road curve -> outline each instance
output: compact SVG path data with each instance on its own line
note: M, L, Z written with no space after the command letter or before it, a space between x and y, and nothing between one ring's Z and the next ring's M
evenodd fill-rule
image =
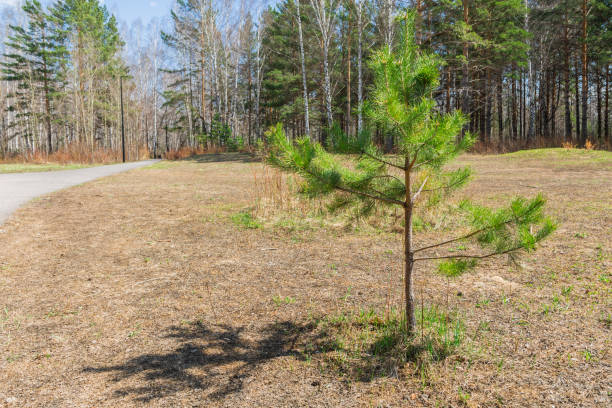
M144 161L94 167L81 169L30 173L20 173L0 174L0 226L16 210L25 203L36 197L93 180L155 163L159 160Z

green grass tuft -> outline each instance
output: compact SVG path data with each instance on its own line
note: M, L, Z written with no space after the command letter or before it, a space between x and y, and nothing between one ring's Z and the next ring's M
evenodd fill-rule
M282 297L280 296L274 296L272 299L276 306L280 306L284 304L287 305L295 303L296 301L295 299L289 296Z
M377 376L394 375L399 366L411 363L423 381L427 382L431 366L457 353L465 337L465 324L457 316L448 314L435 306L417 310L417 332L412 336L407 335L405 328L405 321L402 314L392 311L385 316L377 313L373 310L362 310L356 313L343 313L326 317L318 321L322 341L310 351L323 353L328 366L346 375L358 378L372 378Z
M236 225L248 229L258 229L263 227L263 224L261 222L254 218L252 214L247 212L241 212L231 216L231 221Z

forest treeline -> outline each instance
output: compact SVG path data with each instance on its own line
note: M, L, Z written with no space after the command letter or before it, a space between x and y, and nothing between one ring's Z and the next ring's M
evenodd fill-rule
M392 152L396 138L363 119L372 84L370 57L376 48L396 46L398 17L408 8L416 12L416 42L422 48L440 55L445 62L434 98L440 113L460 110L470 117L466 129L479 136L481 147L502 150L567 143L582 146L588 143L604 148L612 146L609 110L612 3L608 0L474 0L452 1L418 0L283 0L275 1L197 0L176 0L166 22L155 22L138 31L119 22L99 0L57 0L44 7L38 0L27 0L20 11L5 10L0 28L4 36L0 90L0 155L50 153L71 148L91 153L102 150L117 153L121 150L122 103L128 158L162 154L186 148L235 149L256 144L270 126L281 121L291 138L307 135L332 147L338 138L353 137L366 129L386 149Z

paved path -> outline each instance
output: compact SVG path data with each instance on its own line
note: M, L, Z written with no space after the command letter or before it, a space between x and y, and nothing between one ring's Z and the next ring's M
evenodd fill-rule
M107 176L156 163L159 160L144 161L94 167L81 169L43 172L35 173L22 173L0 174L0 225L17 209L23 204L38 196L42 195Z

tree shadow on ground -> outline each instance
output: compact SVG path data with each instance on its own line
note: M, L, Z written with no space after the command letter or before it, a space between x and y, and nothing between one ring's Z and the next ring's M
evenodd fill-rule
M112 381L126 384L115 392L116 397L132 397L141 402L146 402L184 392L195 391L212 400L222 400L231 395L240 392L260 366L275 359L290 356L301 361L315 359L328 370L353 381L368 382L381 377L398 377L398 370L407 363L411 365L417 375L426 376L430 366L440 363L453 354L455 346L440 343L435 339L406 339L399 333L355 332L353 341L348 339L347 332L338 325L334 324L322 329L315 320L304 324L287 321L267 325L256 331L225 325L208 326L200 322L187 325L170 327L163 338L177 341L174 349L170 352L143 354L118 365L84 368L86 373L113 373ZM357 337L362 338L361 334L372 340L357 347Z
M206 154L194 156L187 158L183 159L184 161L188 161L200 163L218 163L229 162L252 163L259 162L262 160L256 156L252 154L246 153L219 153L215 154Z
M116 373L112 381L119 382L141 378L144 385L136 387L124 387L114 392L117 397L132 395L139 401L146 402L188 390L209 391L208 398L221 399L242 390L245 382L259 366L271 360L285 356L301 356L295 346L302 336L309 335L314 329L314 325L299 325L292 322L282 322L266 326L257 333L245 333L245 328L226 325L208 327L201 323L196 323L189 326L177 326L171 327L165 337L178 340L181 344L171 352L163 353L144 354L129 360L122 364L104 367L88 367L83 370L89 373ZM260 339L251 341L251 335Z

